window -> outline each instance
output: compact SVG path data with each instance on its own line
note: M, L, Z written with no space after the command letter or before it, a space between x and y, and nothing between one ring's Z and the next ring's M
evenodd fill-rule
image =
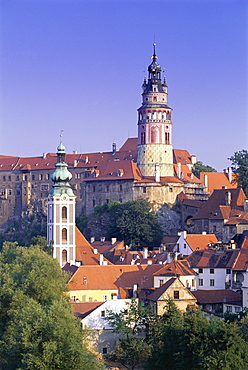
M87 283L87 277L84 277L83 280L83 284L86 285Z
M3 179L3 181L6 181L6 176L4 174Z
M192 288L196 287L195 286L195 281L196 280L192 279Z
M68 229L64 228L62 230L62 242L67 242L67 230Z
M210 279L210 286L214 286L215 284L214 283L214 279Z
M106 199L106 203L108 204L110 200L108 199Z
M227 269L226 270L226 274L231 274L231 269L229 268Z
M45 184L41 185L41 190L44 191L48 191L49 187L48 185L43 185Z
M96 204L96 202L94 198L92 201L93 208Z
M67 219L67 208L68 207L64 206L62 208L62 221L66 221Z
M8 181L11 181L11 176L8 176Z
M27 175L23 175L23 181L28 181L28 176Z
M147 144L146 143L145 136L145 132L141 132L141 145Z
M43 180L43 174L40 174L39 176L39 180Z
M97 191L96 190L96 188L93 184L93 192Z
M203 269L201 268L199 268L198 271L198 273L203 273Z
M35 175L32 175L32 179L34 182L35 178Z
M143 187L143 193L146 193L146 187Z
M227 306L227 310L228 312L232 312L232 306Z
M203 286L203 279L199 279L199 286Z
M122 198L119 198L119 202L122 203Z
M108 299L107 295L103 295L103 301L107 301L107 297Z
M108 347L103 347L102 352L102 354L107 354L108 353L107 348Z
M105 310L104 310L102 311L101 312L101 317L105 317Z
M122 185L120 183L119 187L119 191L122 191Z
M109 185L106 185L106 192L109 192Z
M66 250L62 250L62 264L65 264L67 261L67 251Z
M80 173L75 173L75 177L76 179L80 179L81 175L80 177Z
M19 181L20 178L18 174L16 177L16 181Z
M184 244L184 248L186 249L186 244Z
M179 299L179 291L177 290L175 291L174 292L174 299Z
M159 284L160 288L164 283L164 280L159 280Z
M173 192L173 188L170 187L169 190L169 192Z
M210 268L210 274L214 274L214 269L212 268Z

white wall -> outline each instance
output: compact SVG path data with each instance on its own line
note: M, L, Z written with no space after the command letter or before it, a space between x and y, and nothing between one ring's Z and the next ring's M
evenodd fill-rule
M198 290L208 290L221 289L225 289L226 287L226 281L230 278L231 281L231 276L230 274L228 278L227 280L226 268L214 268L214 273L210 273L210 268L202 268L203 272L199 274L199 268L194 268L194 269L198 274L197 278L198 280L197 287L198 285ZM214 286L210 286L210 279L214 279ZM203 285L202 287L199 283L199 279L203 279Z

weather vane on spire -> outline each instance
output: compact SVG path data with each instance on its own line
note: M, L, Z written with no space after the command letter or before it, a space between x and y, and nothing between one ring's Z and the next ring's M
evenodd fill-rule
M64 130L61 130L60 135L60 142L62 142L62 137Z

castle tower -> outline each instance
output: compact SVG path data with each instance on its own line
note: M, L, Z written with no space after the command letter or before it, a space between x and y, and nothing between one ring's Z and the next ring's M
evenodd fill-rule
M52 242L53 246L53 257L57 259L61 267L67 262L71 264L75 264L76 253L75 240L75 197L69 183L72 177L71 173L68 170L65 161L65 148L60 140L60 143L57 149L57 158L56 169L51 175L51 179L54 183L48 197L48 207L47 230L47 238L49 243Z
M142 96L143 98L142 105L138 110L138 153L137 164L143 176L154 176L155 172L155 166L159 164L160 176L174 176L173 163L172 136L172 127L171 114L172 110L168 105L167 100L168 96L167 89L168 87L165 80L161 81L161 68L157 61L156 51L155 48L156 44L154 44L154 52L152 58L152 62L148 68L148 80L145 79L142 86L143 90Z

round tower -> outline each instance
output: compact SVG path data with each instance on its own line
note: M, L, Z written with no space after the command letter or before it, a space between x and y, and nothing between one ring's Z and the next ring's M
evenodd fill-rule
M173 163L172 136L172 123L171 116L172 110L168 105L168 87L166 81L161 79L161 67L157 61L157 57L155 48L156 44L153 44L154 48L154 52L152 58L152 62L148 67L148 79L145 78L142 86L143 90L142 97L142 105L138 110L138 153L137 164L143 176L154 176L155 172L155 168L159 166L160 176L174 176Z
M71 173L67 170L67 165L65 161L65 148L61 140L57 150L57 158L56 169L51 175L51 179L54 183L48 197L48 207L47 230L47 235L48 243L53 243L53 257L57 259L61 267L66 263L75 264L76 257L75 234L75 196L70 186L69 182L72 177Z

